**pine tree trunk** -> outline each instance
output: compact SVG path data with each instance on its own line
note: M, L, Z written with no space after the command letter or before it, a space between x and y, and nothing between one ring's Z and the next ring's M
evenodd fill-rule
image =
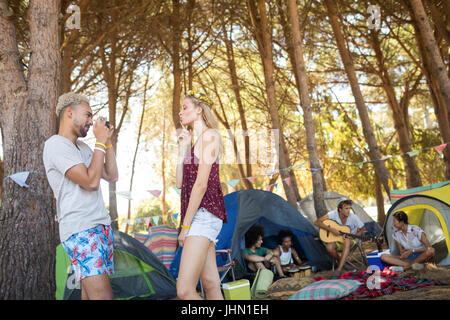
M340 54L351 88L359 114L363 128L363 133L366 141L369 147L370 158L373 162L374 167L387 194L390 192L389 185L390 174L381 158L381 153L378 146L370 120L367 108L361 92L356 74L350 54L350 53L345 44L345 40L339 25L335 3L331 0L325 0L331 25L334 33ZM396 188L394 180L393 182L395 188Z
M29 6L28 13L30 49L32 53L26 79L20 62L16 29L12 21L0 10L0 100L2 104L0 111L0 123L3 139L5 176L22 171L35 171L39 173L31 173L27 181L29 188L20 187L10 179L3 181L3 200L0 213L0 299L55 299L55 268L56 246L59 240L55 218L56 211L53 193L47 181L42 157L45 140L56 132L56 122L55 111L60 83L60 65L58 16L60 1L31 0ZM5 0L0 0L0 8L6 5Z
M409 0L414 13L414 17L423 40L425 48L426 54L428 54L430 58L432 75L436 78L439 88L448 110L450 107L450 81L448 76L446 67L443 61L432 29L429 23L427 15L425 11L421 0Z
M243 131L244 135L245 162L246 171L243 176L246 177L252 176L252 173L250 159L250 138L248 135L248 128L244 109L241 97L240 90L236 68L232 40L228 38L225 24L222 29L224 34L223 39L225 43L227 55L227 60L232 84L232 88L235 96L239 114L240 116L241 127ZM252 183L246 179L243 179L242 181L247 189L252 189L253 187Z
M171 52L173 68L173 90L172 113L172 117L174 124L175 128L181 128L179 114L181 106L181 79L180 56L181 33L180 26L180 0L173 0L173 12L171 17L172 31L172 52Z
M288 168L291 165L287 153L285 152L286 148L276 102L275 83L273 77L273 61L271 37L267 20L265 0L258 0L260 23L254 25L255 33L260 32L258 44L263 66L265 83L266 88L269 111L271 119L272 129L278 131L278 156L279 162L278 164L280 169ZM290 173L286 170L280 170L284 189L288 202L296 208L298 208L297 202L300 198L299 194L295 192L296 183L296 179L292 179ZM252 0L250 0L249 7L250 14L253 16L253 21L256 21L255 9ZM286 178L291 178L290 183L285 182Z
M302 43L298 19L297 6L296 0L288 0L287 4L289 20L291 24L291 40L294 53L295 65L294 73L295 73L298 80L297 86L303 111L304 123L306 135L308 155L309 154L310 167L320 169L312 173L313 191L314 205L315 211L318 218L328 212L324 200L323 169L322 171L317 151L317 146L315 138L315 130L310 98L308 90L308 82L303 54Z
M415 31L415 36L417 43L422 69L428 84L433 103L434 111L438 124L439 130L441 135L442 143L450 142L450 119L449 115L450 109L446 103L439 87L436 77L433 76L432 69L432 64L430 55L426 53L424 41L421 33L419 30L418 24L416 18L412 21ZM450 180L450 148L446 147L443 151L445 168L445 176L447 180ZM406 5L411 12L411 15L414 16L414 13L410 5Z
M387 97L388 105L391 109L394 125L397 135L399 144L399 148L402 154L402 160L403 160L406 177L406 182L407 188L412 188L422 186L422 182L420 176L420 172L414 157L411 157L406 153L412 151L411 146L411 141L408 124L404 120L408 115L406 109L406 114L403 113L397 100L394 87L391 81L389 73L384 63L384 59L379 42L377 31L372 30L370 33L371 44L375 52L378 68L378 74L382 82L382 85Z

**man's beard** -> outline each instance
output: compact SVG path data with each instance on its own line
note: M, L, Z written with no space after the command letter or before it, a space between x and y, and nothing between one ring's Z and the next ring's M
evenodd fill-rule
M89 126L85 124L81 125L79 125L79 137L83 137L83 138L87 136L88 131L90 127L91 126Z
M80 127L80 133L81 137L84 137L82 138L86 137L87 133L87 130L85 130L85 127Z

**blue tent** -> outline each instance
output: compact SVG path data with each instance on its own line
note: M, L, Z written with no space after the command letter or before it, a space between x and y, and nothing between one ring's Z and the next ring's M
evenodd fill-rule
M261 225L264 229L263 247L273 248L276 244L275 238L279 231L283 229L291 230L296 236L298 247L296 248L300 255L306 258L309 262L309 264L323 270L331 268L332 261L327 253L323 244L318 239L318 233L314 226L291 205L281 197L273 193L265 191L252 189L253 190L242 190L229 194L224 197L226 209L228 217L228 223L224 224L218 238L216 249L232 249L232 256L241 266L245 266L241 253L245 246L244 235L254 225ZM182 248L178 248L169 270L175 279L177 278Z

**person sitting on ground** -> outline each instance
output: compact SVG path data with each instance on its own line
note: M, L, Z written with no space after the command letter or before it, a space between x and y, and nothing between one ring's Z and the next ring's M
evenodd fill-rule
M264 234L263 227L258 225L256 225L249 229L245 236L245 242L246 248L242 251L243 258L247 261L249 269L255 272L259 269L263 269L270 268L275 265L278 275L281 277L286 277L281 267L281 263L279 258L273 254L273 252L267 248L261 246L263 241L262 239Z
M274 249L274 255L280 259L281 267L284 273L289 271L287 269L293 269L299 266L303 266L307 263L301 260L297 252L292 246L292 241L294 234L289 230L279 230L278 237L280 245Z
M352 206L352 201L346 197L338 199L337 204L337 210L332 211L317 219L314 223L314 225L330 232L339 237L341 234L338 230L324 224L324 221L329 219L334 221L341 225L349 226L351 234L355 234L359 236L366 231L363 223L355 214L351 212ZM331 257L338 261L338 268L336 269L336 273L340 274L345 264L346 260L349 255L351 246L356 243L355 239L348 236L344 236L344 242L333 242L327 243L326 248L327 251ZM338 251L342 251L341 255L339 255Z
M388 254L384 254L380 257L382 261L390 265L403 267L405 269L413 268L415 270L420 270L424 267L423 263L433 259L435 254L435 249L430 244L424 231L419 226L408 224L408 217L405 212L399 211L393 214L393 224L395 228L393 235L393 239L395 240L400 253L400 255Z

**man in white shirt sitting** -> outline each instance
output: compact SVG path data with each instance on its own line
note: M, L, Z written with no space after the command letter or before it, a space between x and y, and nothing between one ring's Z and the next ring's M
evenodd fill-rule
M389 265L400 266L406 269L411 268L418 270L423 269L423 263L434 258L435 252L434 248L430 244L423 230L419 226L408 224L408 217L405 212L399 211L393 214L393 224L395 228L393 235L393 239L395 240L400 253L400 255L387 254L381 255L380 259Z
M338 230L325 224L324 221L329 219L334 221L341 225L344 225L350 227L350 233L355 234L360 236L366 230L362 222L355 214L351 212L352 202L349 198L340 198L337 203L337 210L332 211L319 218L314 222L315 226L328 231L339 237L341 234ZM339 261L338 267L335 271L339 274L341 273L347 258L350 252L351 247L356 241L350 237L344 237L344 242L333 242L327 243L326 247L327 251L335 260ZM338 251L342 251L341 255L339 255Z

